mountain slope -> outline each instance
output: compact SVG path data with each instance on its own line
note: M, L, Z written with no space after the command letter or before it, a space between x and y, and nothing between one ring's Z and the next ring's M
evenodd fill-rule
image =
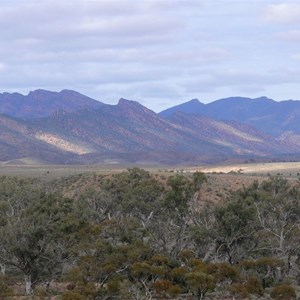
M91 153L103 153L107 152L120 153L139 153L162 152L195 153L199 152L199 146L202 146L202 152L210 153L215 146L213 143L195 140L188 130L161 118L155 113L136 102L120 99L118 105L105 105L101 109L81 111L74 113L66 114L62 114L31 122L32 126L68 140L73 143L85 145L91 149ZM222 152L226 152L225 148Z
M72 157L72 154L68 152L60 150L44 142L38 140L33 133L31 128L27 126L25 122L10 118L4 115L0 115L0 161L6 161L24 158L32 158L39 161L47 163L66 163L68 159Z
M87 157L102 157L119 158L130 157L130 161L147 160L154 160L162 161L166 159L173 162L185 160L216 161L235 156L248 155L267 155L293 151L295 149L287 147L270 136L266 135L251 127L235 122L222 122L199 116L182 113L177 113L166 119L162 118L157 114L136 102L120 99L118 105L104 105L98 110L83 110L73 113L63 113L30 122L32 127L36 129L36 135L43 133L48 138L42 139L53 146L59 147L57 141L62 140L72 145L77 145L88 151L76 154L83 154Z
M58 111L74 112L78 110L87 108L94 109L101 107L103 104L100 102L83 95L77 92L68 90L63 90L60 92L52 92L44 90L35 90L25 96L18 93L4 93L0 94L0 113L13 117L23 119L31 119L49 116Z
M168 119L174 124L180 125L190 129L193 133L196 139L208 140L217 144L226 146L232 149L235 154L248 155L264 155L268 153L270 154L281 153L285 151L293 151L296 149L291 147L289 148L279 142L272 137L261 132L251 126L242 124L234 121L219 121L199 115L177 112Z
M300 101L293 101L293 100L277 102L271 99L264 97L254 99L239 97L231 97L222 99L203 105L197 105L192 113L207 116L219 120L227 120L236 121L248 124L255 127L259 130L277 137L287 131L300 134L300 125L299 121L300 113ZM185 112L190 108L190 101L179 106L173 107L160 113L160 116L167 117L178 111Z

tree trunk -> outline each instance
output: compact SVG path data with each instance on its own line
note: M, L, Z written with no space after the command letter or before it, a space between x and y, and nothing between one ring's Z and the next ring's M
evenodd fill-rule
M25 291L27 295L32 294L32 284L31 275L25 275Z
M6 271L6 267L5 264L0 264L0 271L3 276L4 276Z

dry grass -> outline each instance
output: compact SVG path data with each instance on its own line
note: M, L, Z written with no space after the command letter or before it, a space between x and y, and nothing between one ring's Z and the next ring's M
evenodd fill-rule
M206 173L239 173L251 175L266 175L268 174L273 175L280 174L284 176L292 176L290 175L296 176L300 175L300 162L278 162L274 163L263 163L243 164L227 165L223 166L203 167L199 167L191 168L191 170L195 171L197 170Z

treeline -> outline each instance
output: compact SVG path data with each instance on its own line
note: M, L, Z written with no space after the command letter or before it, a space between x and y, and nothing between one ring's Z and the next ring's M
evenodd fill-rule
M26 293L45 296L57 293L52 287L53 282L60 282L63 288L58 299L181 299L203 299L207 297L222 299L229 296L238 298L269 297L276 299L296 299L296 291L300 281L300 187L280 177L272 177L260 184L254 182L251 186L232 193L230 197L219 204L202 203L198 193L207 179L201 172L190 175L174 175L167 178L156 177L141 169L134 168L122 173L108 176L92 175L86 177L87 183L78 188L78 176L46 184L36 179L0 178L0 265L2 275L0 279L0 298L7 299L16 292L12 285L23 279ZM66 197L73 188L79 190L70 197ZM88 184L88 180L92 180L94 184Z

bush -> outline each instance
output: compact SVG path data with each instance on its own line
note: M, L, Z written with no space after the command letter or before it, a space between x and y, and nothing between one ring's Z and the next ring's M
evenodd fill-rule
M228 291L232 297L234 297L238 299L242 299L247 298L249 294L248 293L247 289L243 284L239 283L234 283L228 287Z
M295 290L292 286L288 285L278 285L273 288L270 294L271 298L281 300L289 300L296 299L296 294Z
M34 296L39 297L37 298L42 298L47 296L47 293L46 288L42 287L36 287L34 290Z
M181 288L177 285L174 285L171 281L162 279L160 280L158 280L152 284L152 288L156 291L157 294L162 295L166 297L169 295L169 296L173 297L177 295L181 292Z
M64 300L85 300L85 298L83 296L76 292L72 291L66 291L68 292L64 292L61 299Z
M261 296L263 295L264 291L257 277L253 276L250 276L247 281L246 286L247 291L251 294L255 294Z
M4 298L14 296L14 292L13 291L6 283L3 276L1 276L0 279L0 299L6 299Z
M205 294L209 291L213 291L215 288L216 283L215 282L215 278L211 275L209 275L201 271L193 271L186 274L186 280L188 284L190 291L195 295L200 295L204 298Z

